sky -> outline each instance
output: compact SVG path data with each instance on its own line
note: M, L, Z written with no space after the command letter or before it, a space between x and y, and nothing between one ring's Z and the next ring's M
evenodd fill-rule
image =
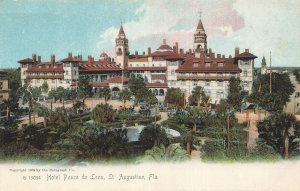
M192 0L46 0L0 0L0 68L19 67L18 60L31 57L33 53L41 56L43 61L49 61L51 54L56 54L56 61L67 57L68 52L72 51L73 55L82 54L84 59L91 54L96 60L103 51L108 53L111 57L115 57L114 50L114 42L122 23L129 42L130 53L146 51L148 47L152 47L152 52L156 50L165 38L172 47L176 41L181 49L187 50L193 47L193 36L200 16L199 12L202 11L201 17L208 37L208 48L212 48L214 52L223 54L227 57L234 54L235 47L239 47L241 53L247 48L258 57L255 62L255 66L259 66L264 55L269 65L270 51L272 52L272 66L300 66L299 58L300 48L300 0L291 0L287 1L279 0Z

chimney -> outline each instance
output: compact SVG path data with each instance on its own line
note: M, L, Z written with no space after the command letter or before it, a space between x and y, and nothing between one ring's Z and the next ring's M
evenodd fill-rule
M181 47L179 51L181 57L183 57L184 51Z
M222 58L225 58L225 55L222 55Z
M229 58L232 58L232 55L229 55Z
M217 58L221 58L221 54L217 54Z
M212 52L212 49L210 47L209 49L209 54L213 53Z
M239 55L239 48L237 46L235 49L235 57Z
M244 51L249 53L249 49L244 49L246 50Z
M35 63L36 61L36 54L32 54L32 59Z
M68 54L69 59L70 58L72 58L72 53L70 51Z
M215 53L212 53L212 56L210 57L215 58Z
M190 48L189 50L189 54L192 54L192 50Z
M176 46L174 44L173 48L173 52L176 52Z
M41 60L41 56L38 56L38 61L40 64Z
M55 55L53 53L51 56L51 64L54 64L55 62Z
M143 51L143 55L145 55L145 51Z
M148 55L152 54L151 53L151 47L148 47Z
M91 62L93 65L94 61L94 57L90 57Z
M166 44L166 39L163 39L163 44Z
M112 58L112 62L114 62L114 58Z
M112 59L109 57L109 61L110 63Z
M88 55L88 63L91 63L91 55Z
M179 47L179 46L178 42L175 43L176 49L176 53L178 53Z

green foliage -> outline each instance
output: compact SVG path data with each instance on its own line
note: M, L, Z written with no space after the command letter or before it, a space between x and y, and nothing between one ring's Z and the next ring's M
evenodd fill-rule
M97 123L99 124L104 123L113 122L115 120L116 114L116 110L114 110L112 106L108 104L104 104L103 103L96 105L96 107L92 110L91 114L91 118Z
M127 88L122 90L119 92L119 100L123 102L124 103L124 107L125 107L126 101L130 101L130 99L132 94Z
M111 95L111 91L110 88L105 87L105 88L100 89L100 96L104 98L105 100L105 104L109 98L110 100Z
M246 92L242 90L241 84L241 80L239 78L231 77L229 81L229 87L228 91L227 102L236 110L240 110L242 103L243 99L245 98L247 94Z
M86 158L93 159L97 157L103 157L107 158L119 155L122 151L126 151L127 137L127 129L107 129L101 130L101 128L96 126L92 127L85 127L81 128L75 133L72 136L75 148L77 152L78 157L82 158Z
M289 78L288 74L284 74L272 73L272 93L270 93L270 74L267 74L259 76L258 79L254 82L253 87L252 93L250 96L250 100L266 110L271 112L282 111L285 105L289 100L290 95L294 93L294 87Z
M49 85L48 85L47 81L44 81L41 87L41 91L44 93L48 93L49 89Z
M7 73L7 80L8 78L10 92L9 93L11 98L16 98L20 95L18 91L18 90L21 86L21 80L20 76L21 78L20 70L12 69L7 69L5 70Z
M136 114L132 112L129 110L120 110L118 113L118 117L121 121L125 122L130 121L134 121L138 119L139 118L139 114Z
M293 71L293 75L295 75L296 79L298 82L299 84L300 82L300 69L296 69Z
M169 88L167 91L165 98L165 103L168 104L176 106L174 107L179 107L179 106L183 107L184 103L184 99L183 98L184 95L180 88Z
M258 123L257 126L260 140L265 143L271 147L279 154L283 157L285 156L285 149L288 149L290 153L291 152L299 151L300 132L298 128L296 126L296 121L294 116L290 114L282 113L274 113L269 116L263 121ZM288 148L285 148L285 139L289 140L288 141Z
M151 106L152 106L158 103L158 100L155 95L150 89L146 89L145 92L146 96L144 97L144 101Z
M164 129L158 126L155 128L154 126L150 125L145 127L144 128L140 133L139 140L140 144L144 146L149 149L153 147L154 146L162 144L166 145L169 143L166 132Z
M89 83L90 80L88 76L80 76L79 79L79 85L78 83L79 90L79 94L80 98L84 99L83 100L87 98L92 96L92 87Z
M146 95L147 91L146 91L147 89L143 78L139 76L132 78L129 79L128 86L133 95L134 95L135 99L135 103L138 104Z
M186 151L183 149L179 143L175 143L177 144L171 144L167 147L164 146L166 145L161 144L158 146L156 146L149 150L145 151L145 155L143 159L141 160L146 161L167 162L172 161L183 161L187 159Z
M205 106L207 106L209 99L208 95L207 97L204 91L204 88L200 86L196 86L196 88L195 86L192 92L192 96L189 97L189 101L190 105L195 105L195 104L199 107L201 104Z

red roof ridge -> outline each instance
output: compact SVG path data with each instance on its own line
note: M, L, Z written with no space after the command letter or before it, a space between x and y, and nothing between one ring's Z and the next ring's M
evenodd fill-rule
M119 35L125 35L125 34L122 24L119 30Z
M197 29L200 30L204 30L203 24L201 19L199 19Z

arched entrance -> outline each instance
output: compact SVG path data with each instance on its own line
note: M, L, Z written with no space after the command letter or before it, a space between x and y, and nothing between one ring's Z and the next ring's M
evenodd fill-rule
M113 89L112 87L112 100L118 100L119 99L119 95L120 89L118 87L114 87Z

